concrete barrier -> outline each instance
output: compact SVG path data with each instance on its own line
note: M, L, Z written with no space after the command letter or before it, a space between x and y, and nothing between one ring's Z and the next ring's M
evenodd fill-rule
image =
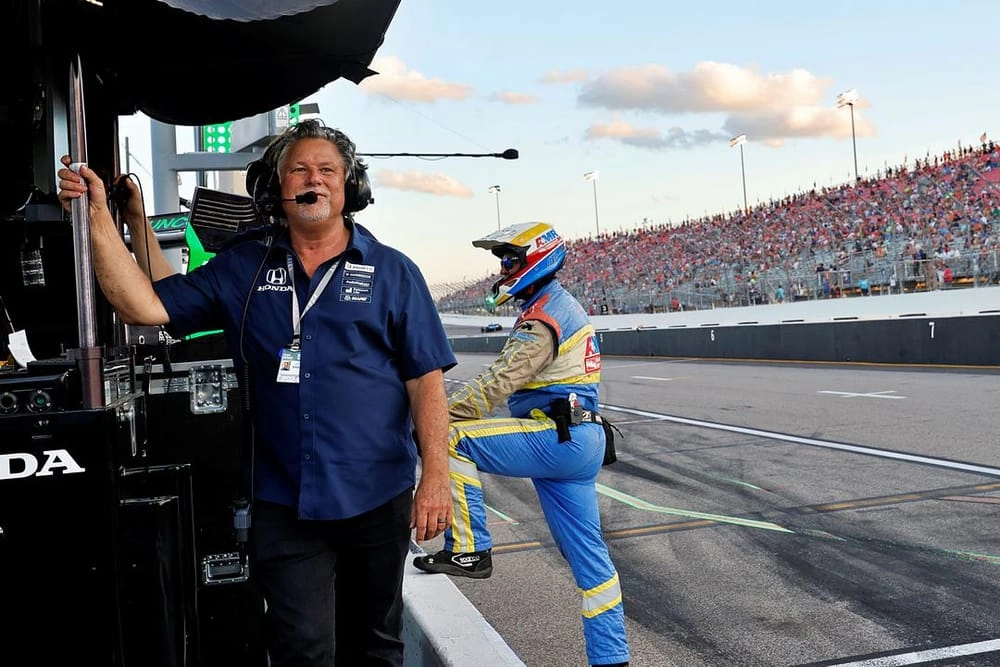
M403 621L404 663L405 667L525 667L525 663L519 659L502 638L446 575L430 574L419 571L412 564L412 557L426 554L418 545L411 543L411 556L406 566L403 585L404 617Z
M974 366L1000 366L1000 286L901 295L861 297L675 313L598 316L592 318L602 353L608 356L642 356L723 359L759 359L800 362L840 362ZM451 335L452 348L459 353L498 353L507 336L496 334ZM441 320L448 325L470 322L444 313Z

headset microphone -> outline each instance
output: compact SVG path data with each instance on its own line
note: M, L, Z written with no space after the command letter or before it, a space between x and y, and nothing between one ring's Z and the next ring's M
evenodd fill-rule
M292 198L284 198L280 201L293 201L298 204L315 204L318 200L318 194L314 191L308 191Z

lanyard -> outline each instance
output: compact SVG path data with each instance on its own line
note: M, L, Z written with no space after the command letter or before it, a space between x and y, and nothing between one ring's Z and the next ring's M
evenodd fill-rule
M286 257L286 265L290 278L292 290L292 309L291 313L293 334L291 349L295 350L299 349L301 319L316 302L333 276L340 263L340 259L333 263L325 273L300 314L299 307L295 285L293 260L290 253Z

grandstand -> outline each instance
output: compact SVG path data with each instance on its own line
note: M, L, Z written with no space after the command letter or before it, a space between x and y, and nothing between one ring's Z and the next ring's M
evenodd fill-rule
M814 189L743 210L704 217L674 226L661 225L567 241L570 255L559 279L593 313L659 312L739 306L797 300L879 295L1000 284L1000 148L990 141L977 148L968 147L893 167L852 184ZM474 281L438 286L432 290L440 312L474 315L490 313L484 298L497 275ZM499 315L517 314L508 304Z
M466 280L430 285L429 289L435 302L439 304L453 294L465 292L467 290L473 290L485 280L485 279ZM481 302L483 297L480 297Z

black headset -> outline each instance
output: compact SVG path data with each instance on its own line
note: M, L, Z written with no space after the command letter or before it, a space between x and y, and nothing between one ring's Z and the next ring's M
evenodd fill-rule
M284 218L281 192L276 163L278 156L277 143L272 143L261 158L247 164L245 184L247 191L253 199L256 210L265 219ZM344 188L344 202L343 215L360 211L373 202L371 183L367 173L367 165L355 158L352 164L346 165L347 171ZM342 134L339 130L325 128L330 140Z

